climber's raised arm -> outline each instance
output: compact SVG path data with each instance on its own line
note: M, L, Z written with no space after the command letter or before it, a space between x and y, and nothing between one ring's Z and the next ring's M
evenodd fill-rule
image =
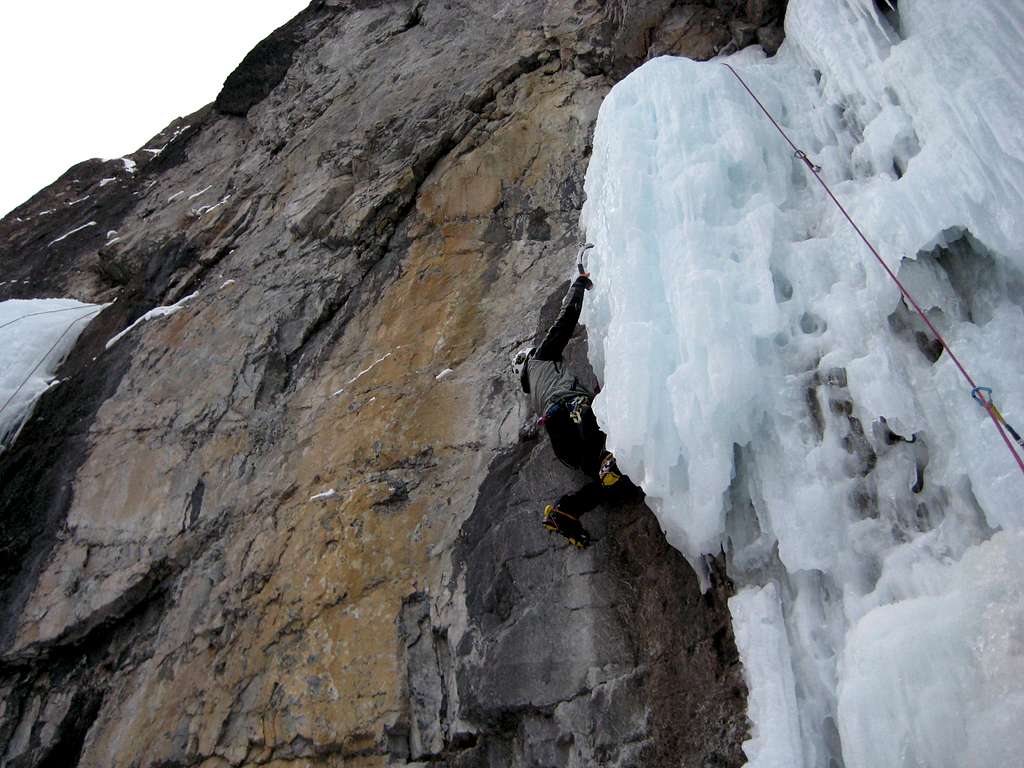
M565 302L557 318L549 330L535 354L536 359L554 361L560 360L564 349L574 333L582 309L584 292L592 286L588 273L584 272L572 283Z

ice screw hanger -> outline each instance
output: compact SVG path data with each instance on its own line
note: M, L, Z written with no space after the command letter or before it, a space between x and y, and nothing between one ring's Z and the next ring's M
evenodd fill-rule
M1007 431L1008 428L1023 450L1024 445L1019 436L1005 421L991 399L991 389L979 387L939 331L929 319L922 308L864 234L821 176L821 167L814 164L802 150L796 146L772 115L731 65L723 62L723 66L731 72L794 151L794 156L802 161L874 256L880 265L898 287L903 297L913 308L954 363L971 388L971 395L987 412L1022 473L1024 473L1024 459L1015 446Z
M1024 449L1024 439L1006 420L995 404L991 388L985 387L975 387L972 391L972 397L994 417L1005 428L1020 447Z

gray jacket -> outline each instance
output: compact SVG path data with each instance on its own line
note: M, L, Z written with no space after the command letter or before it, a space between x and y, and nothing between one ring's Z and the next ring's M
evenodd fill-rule
M562 358L562 354L575 329L581 311L585 291L590 281L580 276L573 282L559 315L535 353L527 362L521 374L522 390L528 394L534 411L542 417L551 405L578 396L593 397L593 393L580 382Z

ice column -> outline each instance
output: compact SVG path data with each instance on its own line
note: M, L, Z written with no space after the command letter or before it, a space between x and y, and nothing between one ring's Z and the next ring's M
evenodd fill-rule
M589 262L597 282L585 310L593 362L605 388L594 405L623 469L642 485L669 538L701 572L702 556L725 550L739 593L730 606L748 681L753 738L746 746L751 765L952 766L1000 764L1024 749L1024 678L1019 672L1024 622L1018 585L1024 582L1019 544L1024 526L1024 478L956 369L846 222L722 63L661 58L651 61L615 87L601 106L581 223L596 248ZM790 0L786 43L775 58L750 49L728 58L795 141L823 166L823 176L981 383L991 387L1010 421L1024 423L1024 181L1024 56L1024 8L995 0L903 0L886 15L870 0Z

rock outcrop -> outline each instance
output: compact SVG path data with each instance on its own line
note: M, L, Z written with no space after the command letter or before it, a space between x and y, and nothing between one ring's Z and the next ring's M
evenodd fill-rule
M580 480L555 462L546 441L519 437L528 415L507 372L508 354L540 330L556 311L575 249L582 187L598 106L613 83L652 54L708 56L728 46L779 43L782 3L524 0L503 3L319 0L259 46L230 77L215 104L173 124L125 160L81 163L0 222L0 299L59 295L112 304L91 324L15 444L0 459L0 766L488 765L728 766L741 764L745 694L729 626L724 577L705 595L641 501L587 517L597 542L582 554L549 537L537 523L542 504ZM106 342L147 310L191 297L180 313L141 324L107 349ZM585 365L585 337L571 344L577 364Z

